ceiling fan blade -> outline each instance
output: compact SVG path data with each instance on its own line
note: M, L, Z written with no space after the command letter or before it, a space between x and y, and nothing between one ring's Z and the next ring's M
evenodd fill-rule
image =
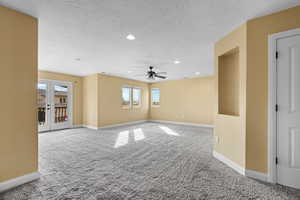
M136 75L132 75L136 77L137 76L147 76L147 74L134 74Z
M156 74L161 75L167 75L167 72L156 72Z
M168 77L162 76L155 74L155 77L163 79L166 79Z

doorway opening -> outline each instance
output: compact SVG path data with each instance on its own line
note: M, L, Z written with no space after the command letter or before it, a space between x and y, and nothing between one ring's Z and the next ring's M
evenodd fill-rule
M38 103L37 115L38 121L38 131L41 132L70 128L72 127L72 83L52 80L39 80L37 89Z

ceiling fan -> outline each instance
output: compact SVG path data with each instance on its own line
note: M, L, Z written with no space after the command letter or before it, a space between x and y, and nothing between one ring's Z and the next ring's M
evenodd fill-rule
M165 79L168 77L162 75L167 75L167 72L156 72L154 71L154 67L152 66L150 66L149 69L146 74L147 78L150 79L154 80L156 78Z

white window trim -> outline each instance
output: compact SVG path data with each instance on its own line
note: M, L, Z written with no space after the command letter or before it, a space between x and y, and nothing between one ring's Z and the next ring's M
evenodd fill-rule
M160 92L160 88L151 88L151 97L150 95L151 101L151 107L160 107L161 101L161 94L159 100L159 105L154 105L152 99L153 101L152 96L152 90L159 90Z
M128 85L123 85L121 88L121 107L124 109L131 109L132 105L132 87ZM129 97L130 102L129 105L123 105L123 88L129 88L130 90L129 89L130 92L130 96L129 94L130 98Z
M140 108L142 105L142 94L143 92L142 87L137 87L135 86L131 88L132 92L132 96L131 94L132 98L132 102L133 108ZM133 90L135 89L139 89L140 91L139 100L139 104L138 105L134 105L133 102Z
M130 105L121 105L123 109L127 109L138 108L142 107L142 97L143 89L144 87L129 85L125 84L121 86L121 102L123 102L122 93L122 89L125 88L129 88L130 90ZM140 94L140 104L138 105L133 105L133 91L134 87L136 89L140 89L141 93Z

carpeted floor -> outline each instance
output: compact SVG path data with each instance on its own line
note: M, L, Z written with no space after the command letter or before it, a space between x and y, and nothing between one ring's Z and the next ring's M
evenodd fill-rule
M42 177L37 181L16 188L0 195L1 200L15 200L39 199L43 200L54 199L111 200L121 200L125 199L136 200L183 200L226 199L230 200L241 199L268 199L272 200L287 199L300 199L300 191L277 185L272 185L256 181L242 176L212 157L212 130L204 128L151 123L97 131L86 129L76 129L40 134L39 138L40 170Z

